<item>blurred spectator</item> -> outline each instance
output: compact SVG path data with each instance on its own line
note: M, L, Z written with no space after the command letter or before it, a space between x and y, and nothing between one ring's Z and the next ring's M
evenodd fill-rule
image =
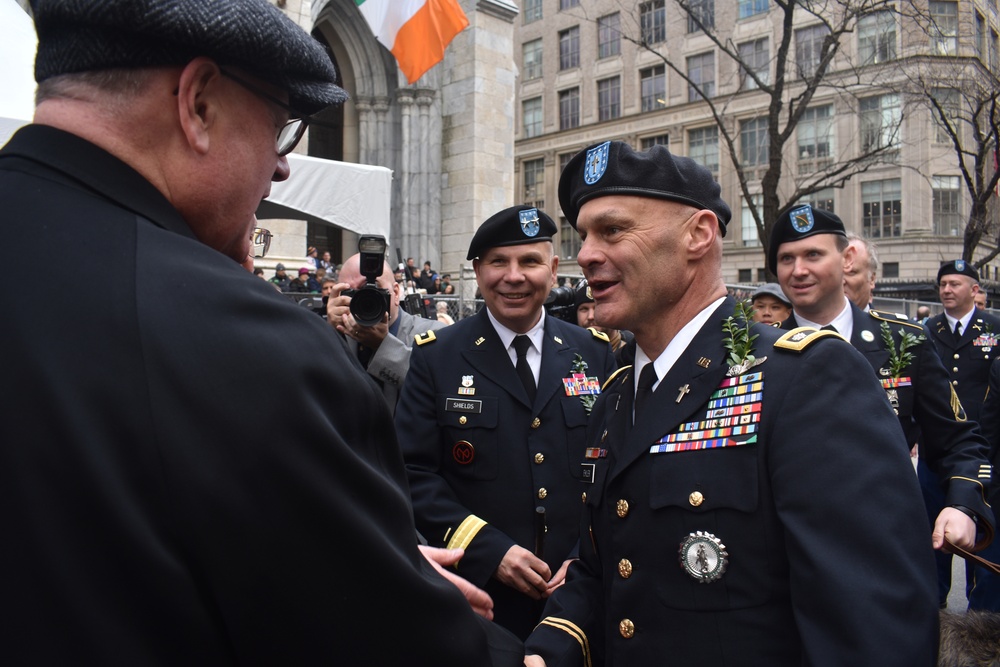
M328 271L336 267L332 263L332 259L330 251L325 251L322 253L322 257L320 261L320 267Z
M575 287L575 297L576 319L578 325L584 328L593 328L607 336L617 364L620 368L624 364L620 352L631 339L631 335L626 332L622 332L617 329L605 327L597 323L595 319L596 305L586 280L580 280Z
M430 261L424 261L423 268L419 275L418 282L419 287L427 291L427 293L432 293L434 276L435 275Z
M974 303L976 308L982 309L986 309L987 305L988 295L986 290L981 287L980 286L980 290L974 294Z
M312 291L310 284L310 271L308 267L301 267L298 272L297 278L291 282L285 291L295 293L308 293Z
M454 324L454 320L448 312L448 302L444 301L436 301L436 316L438 321L446 325Z
M916 321L924 325L931 315L931 310L929 306L923 305L917 306L915 321Z
M442 281L441 280L440 275L435 273L432 280L432 284L430 289L428 289L428 294L437 294L441 292Z
M310 268L310 274L320 267L320 263L317 254L317 250L314 246L309 246L307 251L306 265Z
M849 246L854 249L854 253L847 253L845 257L844 278L844 290L848 299L864 311L869 310L873 294L879 264L876 246L870 240L852 232L847 235Z
M440 292L441 294L450 295L455 293L455 289L453 284L451 282L451 278L450 274L443 274L441 277L441 287Z
M264 271L262 268L256 267L253 272L255 276L257 276L262 279L267 280L264 276Z
M270 282L276 285L280 291L289 291L290 287L291 279L287 276L285 267L282 263L278 263L275 268L275 275L270 280Z
M755 321L776 326L787 319L793 310L791 304L777 283L767 283L762 285L752 294L751 299L753 310L753 317Z

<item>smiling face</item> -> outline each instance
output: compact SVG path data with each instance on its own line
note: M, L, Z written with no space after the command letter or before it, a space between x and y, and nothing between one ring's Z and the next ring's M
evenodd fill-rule
M941 276L939 283L939 293L941 302L946 312L953 317L960 318L974 308L974 299L979 290L979 286L971 277L961 274L946 274Z
M553 253L553 245L549 240L535 243L498 247L487 250L482 257L473 261L478 286L489 311L501 324L518 333L524 333L537 323L540 317L545 299L556 283L558 259Z
M777 253L777 277L783 292L791 302L795 311L811 321L824 325L830 323L844 309L844 267L846 238L835 234L818 234L806 238L781 244Z

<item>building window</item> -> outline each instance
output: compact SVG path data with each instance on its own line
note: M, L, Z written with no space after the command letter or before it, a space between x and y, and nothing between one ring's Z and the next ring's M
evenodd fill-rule
M958 13L958 3L954 1L943 2L930 1L929 6L931 23L929 29L932 55L953 56L957 55Z
M719 168L719 151L718 128L714 126L710 127L690 130L688 134L689 149L688 156L708 169L717 176Z
M524 138L530 138L538 136L542 133L543 110L541 97L537 97L522 101L523 131Z
M688 85L690 102L701 101L703 92L705 98L714 98L715 84L715 75L714 52L687 57L687 74L692 83Z
M612 14L598 18L598 58L604 58L619 54L621 37L620 28L620 14L616 12Z
M561 216L560 221L560 249L561 259L568 260L572 260L576 258L581 248L582 244L581 240L577 232L570 224L566 218Z
M564 70L579 67L579 27L575 26L559 33L560 70Z
M621 114L621 88L619 76L614 76L597 82L598 100L598 111L599 121L604 121L618 118Z
M859 56L862 65L866 65L887 62L896 59L896 21L891 11L883 10L870 13L860 18L858 22Z
M901 237L901 179L888 179L886 180L862 183L863 219L863 235L870 238Z
M749 285L752 281L752 269L738 269L738 283L744 285Z
M569 161L576 155L576 152L572 152L558 155L559 170L559 174L561 175Z
M580 6L580 0L559 0L559 11L570 9L576 7Z
M740 62L741 90L752 90L758 88L758 84L749 74L753 73L765 86L769 81L769 56L768 39L766 37L738 45L738 50Z
M523 167L524 187L522 201L525 203L533 203L540 199L544 199L544 158L527 160L522 163Z
M648 150L654 146L660 145L669 147L669 134L663 134L650 137L641 138L641 150L645 151Z
M640 70L641 110L645 112L665 108L666 102L665 66L660 65L646 69Z
M932 210L934 233L938 235L954 237L960 237L964 235L964 226L961 213L961 180L959 176L932 176Z
M803 114L796 128L798 148L798 172L803 175L812 173L827 167L832 163L833 113L833 105L825 105L806 109Z
M523 22L526 24L539 20L543 18L542 8L543 0L525 0L522 7L523 17Z
M570 89L559 91L560 126L560 130L572 129L578 127L580 123L580 96L578 86Z
M666 30L665 7L664 0L654 0L651 2L645 2L640 5L640 21L641 37L644 44L654 44L666 41Z
M522 44L522 75L525 80L530 80L537 79L542 77L543 54L543 48L542 39L540 38Z
M936 88L931 91L933 101L936 103L936 108L932 108L931 112L936 130L935 140L939 143L945 143L952 144L952 133L959 133L958 126L960 113L959 106L960 102L958 89L950 88Z
M759 167L766 166L768 162L769 140L767 118L761 117L740 122L740 141L742 164L746 173L748 167ZM747 173L748 178L755 180L761 176Z
M998 64L1000 64L1000 47L998 47L998 35L996 31L992 30L990 32L990 46L989 61L991 70L995 72L998 68Z
M714 0L690 0L688 15L688 33L694 33L703 29L698 25L698 20L709 30L714 30Z
M984 64L987 60L987 57L985 45L985 19L977 12L975 15L975 43L976 55Z
M823 210L834 214L834 188L826 188L800 199L801 203L805 204L809 204L815 209Z
M900 129L901 117L898 94L889 94L860 99L862 151L866 153L886 149L898 149L900 140Z
M739 18L743 19L760 14L768 12L768 0L739 0Z
M822 58L822 48L825 40L830 33L827 26L821 24L796 30L794 34L795 40L795 68L800 78L809 78L813 76L818 68Z
M741 210L741 242L743 247L755 247L761 245L759 238L758 229L752 213L751 206L747 200L743 199ZM762 205L762 194L752 194L753 204L759 211Z
M882 278L899 278L899 262L884 262L882 265Z

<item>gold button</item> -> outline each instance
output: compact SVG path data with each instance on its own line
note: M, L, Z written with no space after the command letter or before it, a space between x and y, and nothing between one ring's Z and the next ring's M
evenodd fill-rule
M619 630L622 637L626 639L629 639L633 637L635 632L635 628L633 622L627 618L620 621L619 626Z
M959 369L957 367L953 367L952 371L956 373L957 373Z
M588 493L584 492L582 494L582 502L585 503L586 503L587 498L587 494Z
M958 382L957 380L953 380L952 382L953 386L957 386Z
M538 494L537 494L539 499L545 499L547 496L547 490L543 487L538 490Z
M541 464L544 462L545 458L543 454L541 453L536 453L534 456L534 462L537 464Z
M468 421L466 415L465 417L464 415L459 418L459 424L461 425L465 425L467 422Z
M619 499L616 504L617 515L621 518L625 518L628 514L629 510L629 505L627 501L623 499Z
M540 419L536 416L531 423L531 427L532 429L536 429L540 427L541 423Z
M694 507L698 507L704 502L704 498L703 494L697 491L693 491L689 496L689 503Z
M957 360L958 359L960 358L960 355L956 353L953 358Z
M618 566L618 570L620 575L623 579L627 579L631 576L633 569L631 562L627 559L624 558L619 561Z

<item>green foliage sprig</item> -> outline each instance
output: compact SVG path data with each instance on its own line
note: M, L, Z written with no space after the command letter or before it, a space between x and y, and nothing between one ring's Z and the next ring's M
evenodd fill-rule
M733 315L726 318L723 322L723 330L727 337L722 341L729 354L726 361L730 367L728 375L732 376L741 374L750 368L764 361L766 357L758 360L753 354L753 344L758 334L750 335L750 330L755 324L752 318L752 308L742 301L736 304Z
M898 351L893 339L891 329L888 323L883 321L880 326L881 336L886 347L889 352L889 370L892 378L897 379L901 376L903 370L914 362L914 355L909 350L926 341L926 337L921 334L915 335L906 331L901 327L899 331L901 338Z
M586 370L588 369L588 365L581 355L576 353L571 368L572 373L577 374L577 373L586 375ZM581 395L580 399L585 411L588 415L591 413L593 406L597 399L597 395L591 394Z

